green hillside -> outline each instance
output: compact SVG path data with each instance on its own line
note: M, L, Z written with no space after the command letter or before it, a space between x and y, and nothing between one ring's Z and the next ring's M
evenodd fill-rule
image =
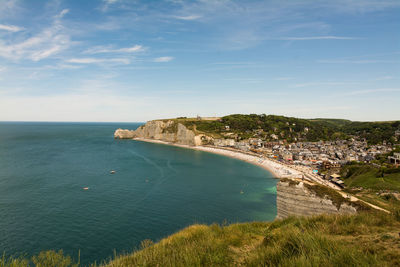
M218 120L204 120L184 118L175 119L176 122L182 123L189 128L218 137L223 137L228 132L232 132L240 139L245 139L253 137L262 138L266 140L276 140L270 135L275 135L278 139L290 142L297 141L311 141L328 140L345 139L354 136L364 138L371 144L376 144L385 141L395 143L395 131L400 129L400 121L384 122L355 122L347 120L337 119L325 119L321 118L315 119L303 119L281 116L260 114L262 115L252 114L247 115L239 114L234 114L222 117ZM225 127L229 125L229 130Z
M371 165L363 164L358 164L355 163L344 166L341 171L345 183L349 188L360 187L377 191L378 190L385 190L400 191L400 168L394 168L390 169L386 168L378 168Z
M400 240L399 236L400 222L400 216L398 212L393 215L375 212L364 212L357 215L323 215L306 218L297 218L293 217L272 222L258 222L235 224L225 226L215 225L192 225L154 244L148 240L142 242L142 248L130 254L122 255L100 266L114 267L119 266L400 266ZM82 266L72 262L71 258L65 256L60 252L44 252L33 258L34 266ZM11 266L27 266L28 260L3 258L0 262L0 267Z

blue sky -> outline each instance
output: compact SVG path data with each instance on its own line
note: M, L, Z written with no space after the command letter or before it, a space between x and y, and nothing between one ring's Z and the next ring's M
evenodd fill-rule
M235 113L276 114L306 118L325 117L358 120L400 120L400 0L272 1L251 1L211 0L189 1L172 0L160 1L109 0L99 1L44 1L0 0L0 120L33 121L140 121L181 116L220 116Z

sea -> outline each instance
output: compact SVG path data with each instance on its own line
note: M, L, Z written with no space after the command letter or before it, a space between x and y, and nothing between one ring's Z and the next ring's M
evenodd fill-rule
M192 224L222 224L256 221L272 221L276 216L276 180L271 173L257 166L235 159L210 153L166 145L129 140L119 140L112 138L116 128L135 129L144 123L66 123L44 122L0 122L0 252L5 255L30 257L44 250L60 250L84 264L104 261L123 253L129 253L139 248L142 240L149 239L155 242Z

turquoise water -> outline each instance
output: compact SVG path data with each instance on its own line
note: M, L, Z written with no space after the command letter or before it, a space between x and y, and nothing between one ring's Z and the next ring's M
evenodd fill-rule
M99 261L112 257L113 253L129 252L138 247L141 240L148 239L156 241L193 223L217 223L273 220L276 215L276 181L271 174L260 168L238 160L214 154L170 146L127 140L113 140L113 133L116 128L136 128L141 124L113 123L11 123L1 122L0 127L0 251L10 255L33 255L43 250L60 249L76 258L80 249L82 263ZM116 174L110 174L110 170L115 170ZM89 190L82 189L89 186Z

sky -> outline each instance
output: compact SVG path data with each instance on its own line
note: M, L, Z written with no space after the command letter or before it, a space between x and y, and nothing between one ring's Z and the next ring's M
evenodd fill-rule
M121 0L86 1L76 0L33 1L27 0L0 0L0 121L63 121L140 122L154 119L184 116L220 116L237 113L273 114L304 118L340 118L365 121L400 120L400 0L298 0L254 1L210 0L189 1Z

